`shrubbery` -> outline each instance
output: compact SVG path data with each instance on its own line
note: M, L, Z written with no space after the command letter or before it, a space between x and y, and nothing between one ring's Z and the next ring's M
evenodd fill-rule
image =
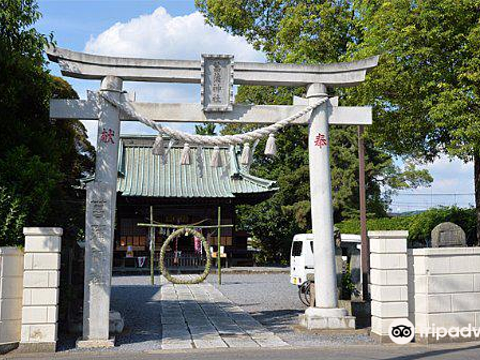
M465 232L467 236L467 244L477 244L476 235L476 213L474 208L442 207L428 210L418 214L407 216L400 216L381 218L367 219L367 227L369 231L380 230L409 230L409 236L408 238L410 246L415 243L426 244L430 244L430 233L435 226L443 222L451 222L460 226ZM349 219L336 224L342 233L349 234L360 234L360 223L358 219Z
M22 230L26 216L21 207L21 202L19 198L14 196L4 187L0 186L0 242L1 246L12 245L17 245L18 243L14 240L22 237Z
M0 134L0 246L23 244L24 238L22 232L22 226L58 226L64 229L64 238L62 246L65 249L69 240L75 246L78 232L84 227L85 216L83 211L85 195L73 186L78 185L78 179L89 175L94 169L94 149L88 140L84 125L78 120L63 121L49 118L49 100L53 98L68 99L78 98L77 94L67 82L50 74L47 65L45 53L45 46L52 43L52 39L35 30L35 24L41 16L36 0L0 1L0 123L2 127Z

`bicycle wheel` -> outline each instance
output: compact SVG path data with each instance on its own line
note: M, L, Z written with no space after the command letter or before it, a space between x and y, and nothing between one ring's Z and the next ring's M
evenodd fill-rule
M310 287L311 283L310 281L306 281L300 285L298 292L299 297L302 303L306 306L310 306Z

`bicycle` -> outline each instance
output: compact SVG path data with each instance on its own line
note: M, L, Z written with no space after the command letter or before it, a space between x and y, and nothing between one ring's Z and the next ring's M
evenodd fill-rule
M302 303L306 306L310 306L311 296L310 290L312 281L308 280L307 280L300 285L298 291L298 295Z

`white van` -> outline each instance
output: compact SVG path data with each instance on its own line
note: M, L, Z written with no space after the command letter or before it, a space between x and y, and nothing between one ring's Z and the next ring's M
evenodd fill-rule
M302 284L307 280L307 274L314 274L313 239L314 241L313 234L296 234L293 239L291 250L290 267L291 267L290 276L290 282L294 285L300 286ZM358 243L357 247L360 251L361 235L346 234L342 234L341 239L342 243Z
M300 285L307 280L307 274L314 273L313 241L313 234L296 234L293 239L291 251L290 265L291 269L290 274L290 282L294 285Z

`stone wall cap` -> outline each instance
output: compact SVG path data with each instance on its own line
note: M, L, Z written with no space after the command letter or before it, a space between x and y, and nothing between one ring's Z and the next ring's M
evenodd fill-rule
M409 234L407 230L393 230L387 231L381 230L383 231L369 231L368 233L368 237L373 238L396 238L400 239L403 238L407 238Z
M18 255L18 256L23 255L22 249L12 246L9 247L0 247L0 256L5 255L5 256Z
M480 254L480 247L445 247L441 248L419 248L413 249L413 256L446 256L463 255L467 255Z
M63 235L63 229L59 227L24 227L23 230L23 234L26 236L59 236Z

